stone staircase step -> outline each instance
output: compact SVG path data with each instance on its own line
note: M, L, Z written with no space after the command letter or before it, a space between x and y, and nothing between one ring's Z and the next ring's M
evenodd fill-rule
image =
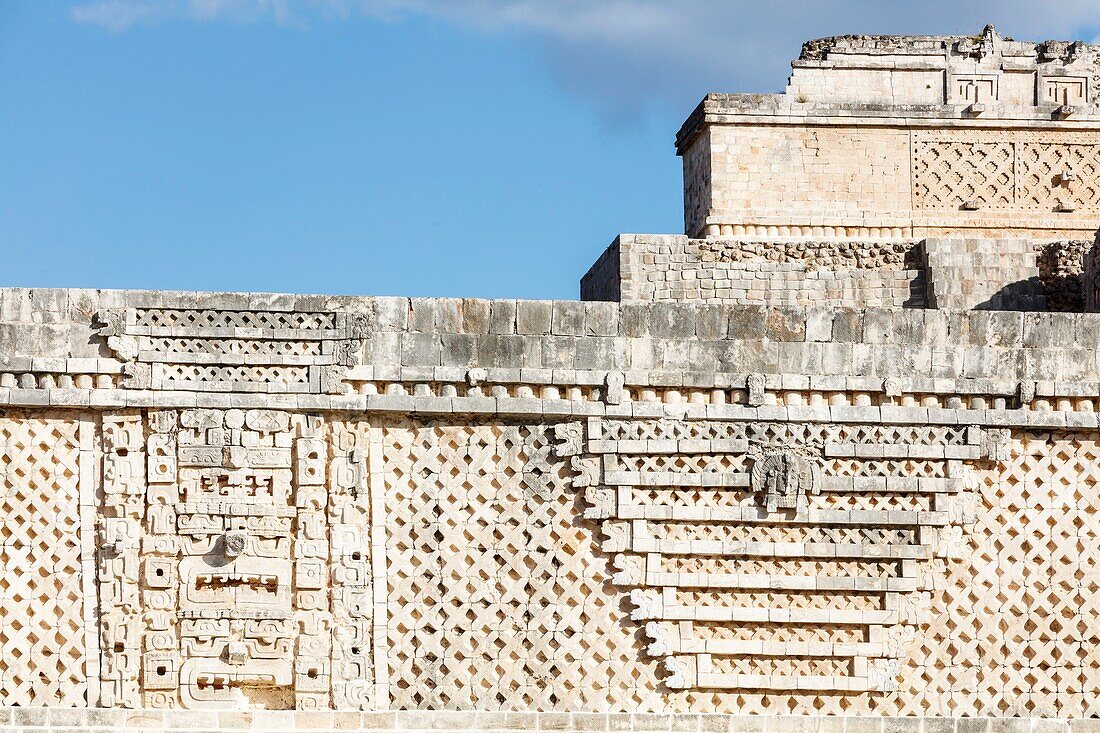
M951 253L947 254L938 252L929 256L929 262L941 266L977 267L982 268L1005 269L1017 269L1037 266L1038 258L1036 253L1011 254L1012 263L1006 263L1006 255L1002 253Z
M1046 304L1043 287L1039 279L1037 255L1030 242L1021 240L944 239L931 237L923 242L927 287L926 300L928 307L957 309L1022 310L1045 310Z

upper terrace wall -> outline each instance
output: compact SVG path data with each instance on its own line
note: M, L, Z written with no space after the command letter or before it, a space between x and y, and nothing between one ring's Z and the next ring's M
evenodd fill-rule
M1068 125L1039 120L1012 120L986 123L957 117L936 119L868 113L861 116L834 116L813 104L751 105L739 100L711 95L703 104L708 135L683 138L683 152L688 195L685 228L690 236L766 236L843 237L1010 236L1034 239L1090 239L1100 224L1100 189L1094 184L1100 169L1100 116ZM695 168L704 159L709 179Z
M1096 49L1082 44L1021 44L988 33L980 37L922 38L865 37L826 39L806 45L784 95L708 95L682 128L676 142L684 160L685 232L691 236L920 237L931 236L1008 236L1038 239L1089 239L1100 224L1100 116L1095 105Z

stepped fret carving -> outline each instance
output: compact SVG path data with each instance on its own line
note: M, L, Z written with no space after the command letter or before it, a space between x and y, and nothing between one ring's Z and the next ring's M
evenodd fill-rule
M125 362L123 386L128 388L226 392L303 393L339 393L343 391L343 369L360 363L362 352L375 327L371 316L366 313L254 311L131 308L100 311L96 315L101 334L119 359Z
M894 690L906 645L929 622L930 578L919 568L936 557L951 556L944 546L975 522L974 497L966 465L983 459L984 431L974 428L608 420L594 417L585 422L557 426L559 453L592 468L573 474L590 505L585 515L601 522L617 586L629 590L633 620L645 623L648 655L660 659L667 674L663 683L672 690L761 690L883 694ZM939 465L929 478L912 475L918 464ZM877 476L858 479L862 462ZM883 458L907 459L890 465Z

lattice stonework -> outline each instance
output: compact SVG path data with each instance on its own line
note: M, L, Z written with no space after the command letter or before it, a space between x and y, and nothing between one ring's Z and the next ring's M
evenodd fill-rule
M997 209L1011 207L1015 199L1015 152L1012 144L1002 143L922 141L914 145L914 188L918 205L922 208L938 208L957 209L970 206Z
M1020 206L1048 210L1058 205L1069 206L1075 209L1100 209L1100 145L1091 144L1057 144L1037 142L1030 142L1018 146L1020 178ZM1063 176L1070 177L1063 181Z
M1012 440L1006 460L980 474L981 499L974 527L967 536L963 562L933 564L931 571L936 580L930 624L910 656L891 709L902 714L1023 715L1094 717L1100 714L1100 579L1096 573L1100 557L1100 441L1096 434L1028 433Z
M80 539L80 495L81 431L92 429L74 416L62 417L6 417L0 420L0 705L85 705L87 699L86 656Z
M1059 212L1094 211L1100 209L1100 187L1096 184L1100 170L1100 137L1094 133L1046 133L1011 131L992 133L985 131L914 131L912 145L912 164L914 207L918 209L945 210Z
M454 419L436 422L354 417L331 420L276 411L157 410L0 420L4 490L0 507L0 693L5 704L182 707L434 708L1089 717L1100 714L1100 436L1094 433L1019 433L970 427L607 419L554 425ZM85 613L91 577L82 577L81 557L98 562L99 616ZM97 554L80 547L80 522L96 529ZM100 486L97 518L81 517L94 509L81 476Z
M388 576L390 694L394 708L465 708L525 710L627 710L660 708L655 663L643 654L636 634L640 629L609 584L606 561L596 553L595 526L581 519L579 497L569 488L568 466L552 454L553 432L548 426L494 423L464 424L393 422L383 428Z
M123 387L139 389L185 390L194 392L299 393L340 393L343 368L359 363L372 316L368 313L190 309L182 308L129 308L103 310L96 314L102 336L124 365Z

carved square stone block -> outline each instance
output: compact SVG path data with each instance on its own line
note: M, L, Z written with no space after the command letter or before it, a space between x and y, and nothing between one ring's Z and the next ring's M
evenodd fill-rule
M175 581L175 571L176 561L171 558L148 557L144 560L143 575L143 583L146 588L157 589L166 589L172 587Z
M143 664L142 687L146 690L167 690L176 689L179 684L179 661L175 655L159 652L148 652L143 655Z
M326 564L322 559L298 559L295 564L295 584L297 589L319 590L325 587L327 579Z

